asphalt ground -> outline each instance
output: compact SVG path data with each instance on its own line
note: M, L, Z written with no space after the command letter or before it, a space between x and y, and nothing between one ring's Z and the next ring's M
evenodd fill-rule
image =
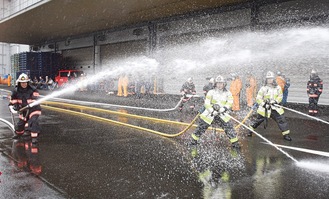
M178 124L139 119L121 115L117 116L95 110L91 111L59 105L57 107L94 115L132 125L128 126L110 123L106 121L48 108L44 105L40 123L42 130L38 145L32 146L28 138L15 141L11 139L12 132L1 122L0 156L1 188L0 197L5 198L195 198L328 198L329 176L329 161L326 155L329 151L329 125L286 110L286 115L291 131L292 142L283 140L278 128L271 119L266 129L261 125L256 131L273 143L296 148L292 149L283 148L292 159L256 135L246 138L246 129L241 128L237 129L242 149L237 151L232 149L225 134L219 131L215 133L210 127L197 147L186 146L195 127L193 127L179 137L169 138L134 128L133 125L155 130L168 134L174 134L183 130L186 126ZM84 101L150 108L169 109L176 106L180 96L159 95L140 98L130 97L125 98L101 93L75 93L61 97ZM167 120L188 123L193 119L196 113L189 110L162 112L115 107L106 109ZM0 118L11 121L7 99L1 99L0 104ZM289 107L305 113L305 104L288 104ZM247 115L248 110L231 114L240 121ZM328 117L327 107L321 107L319 118L324 119ZM300 148L313 150L314 154L310 152L301 152ZM48 95L50 91L40 91L44 95ZM103 107L94 103L93 107Z

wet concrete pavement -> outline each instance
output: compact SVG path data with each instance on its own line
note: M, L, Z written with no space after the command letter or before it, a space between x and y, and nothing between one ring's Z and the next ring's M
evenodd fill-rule
M1 198L17 198L21 196L25 198L328 198L329 176L329 157L321 156L288 149L283 149L300 162L295 162L258 137L245 137L246 130L238 130L242 147L240 151L232 150L226 136L222 133L213 133L210 129L202 138L201 144L196 147L190 147L186 146L194 127L177 138L167 138L143 131L71 114L51 110L44 107L40 121L42 132L38 146L32 146L28 139L16 141L10 139L12 133L4 124L0 124L1 132L0 148L1 152L0 161L0 180ZM270 120L267 130L260 127L256 130L272 142L277 144L329 152L329 125L318 122L286 111L286 115L291 129L292 143L283 140L275 123ZM118 104L156 107L157 101L162 104L160 108L170 108L175 106L178 100L173 97L165 99L158 97L151 100L142 99L138 101L127 98L118 99L114 96L107 96L108 100L112 100ZM138 122L134 119L120 116L120 121L155 129L168 133L176 133L185 128L179 125L164 124L147 121ZM187 122L193 118L194 114L182 114L175 111L167 113L158 113L143 111L125 110L130 113ZM1 118L11 121L7 106L8 100L0 100ZM83 99L80 93L69 98ZM99 116L114 118L104 113ZM240 120L247 112L241 112ZM293 108L302 110L302 106L297 106ZM32 153L33 149L37 149L37 153ZM324 113L323 118L327 117Z

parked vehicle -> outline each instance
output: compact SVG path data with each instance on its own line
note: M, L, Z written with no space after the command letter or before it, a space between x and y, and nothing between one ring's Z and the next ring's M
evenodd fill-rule
M58 87L62 87L63 86L70 81L81 77L82 74L84 74L84 72L80 70L60 70L55 78L55 81Z

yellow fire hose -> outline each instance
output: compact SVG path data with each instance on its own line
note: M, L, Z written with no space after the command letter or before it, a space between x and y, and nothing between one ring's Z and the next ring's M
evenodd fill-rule
M190 124L189 126L188 126L182 131L176 134L168 134L157 131L142 127L129 124L113 120L96 116L85 113L78 112L70 110L64 109L48 106L43 106L43 108L46 108L52 110L58 111L65 112L78 115L82 115L86 117L108 122L119 125L128 126L126 127L134 128L140 130L145 131L162 136L167 137L176 137L184 133L193 125L197 118L198 118L199 114L198 114Z
M151 118L149 117L130 114L114 111L103 109L78 105L65 103L58 102L54 102L46 101L47 102L43 102L43 107L53 110L59 111L63 111L68 113L86 116L87 117L97 119L102 121L106 121L112 123L129 127L145 131L166 137L176 137L184 133L190 128L197 125L193 125L198 118L200 114L199 112L194 119L189 124L185 123L155 118ZM150 120L166 123L184 125L188 126L185 129L178 133L174 134L168 134L153 130L121 122L100 117L85 113L78 112L70 110L48 106L54 104L68 106L75 108L98 111L106 112L109 113L119 115L136 118ZM252 112L252 109L243 120L241 123L243 123L249 118ZM237 129L242 125L240 124L235 127L235 129ZM217 129L216 127L216 130L223 131L222 129Z

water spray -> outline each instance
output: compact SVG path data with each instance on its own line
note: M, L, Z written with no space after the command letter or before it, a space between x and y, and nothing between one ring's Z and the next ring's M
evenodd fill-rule
M313 116L308 115L304 113L297 111L293 109L292 109L282 106L275 104L273 104L277 107L282 108L296 113L310 118L321 122L327 124L329 124L329 122L326 121Z
M275 148L284 154L291 159L296 163L298 163L298 161L286 152L284 151L276 145L258 133L254 130L242 123L233 117L226 113L224 114L226 115L232 119L236 122L240 124L257 135L259 137Z
M145 57L132 57L130 61L130 59L115 63L119 67L115 69L111 68L108 69L100 72L91 76L86 76L87 78L79 81L72 84L70 84L65 88L59 91L56 91L51 94L37 100L37 101L33 102L27 106L22 108L20 111L22 111L29 108L39 104L42 102L47 100L53 98L60 96L66 93L74 91L80 87L89 85L93 83L97 82L105 78L109 78L118 76L123 73L127 73L128 70L130 74L131 73L137 73L141 71L145 73L147 70L147 72L151 72L156 71L159 64L155 59L153 59Z

